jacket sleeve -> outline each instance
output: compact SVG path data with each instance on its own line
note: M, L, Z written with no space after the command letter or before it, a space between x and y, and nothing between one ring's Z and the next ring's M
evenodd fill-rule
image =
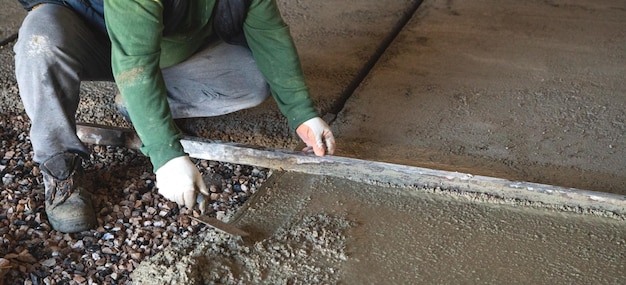
M287 117L290 126L293 130L302 123L311 118L319 116L313 106L302 70L299 57L288 27L281 17L280 12L274 0L252 0L244 26L244 31L247 42L258 65L260 70L269 84L273 96L281 112Z
M112 45L112 69L115 80L134 126L143 144L141 151L150 158L155 171L169 160L185 154L180 141L182 134L175 125L171 115L166 95L166 90L160 67L160 46L163 28L162 13L163 8L160 1L105 0L104 10L106 25Z

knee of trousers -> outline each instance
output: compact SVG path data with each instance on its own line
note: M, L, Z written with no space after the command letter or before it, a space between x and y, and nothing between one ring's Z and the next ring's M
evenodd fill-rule
M54 52L59 50L59 46L51 38L44 34L36 34L22 35L21 33L14 48L16 64L17 62L16 68L22 67L25 65L38 65L42 64L46 65L50 65L59 60L59 58Z
M44 5L30 12L24 20L22 25L19 30L19 36L14 48L15 56L17 61L28 59L28 61L37 61L42 60L55 62L62 59L59 53L72 48L74 44L67 39L72 35L68 35L79 23L72 12L66 8L55 4Z
M248 90L248 101L250 105L250 107L256 106L264 102L269 96L271 92L269 86L266 82L263 81L263 83L257 84L253 86L256 88Z

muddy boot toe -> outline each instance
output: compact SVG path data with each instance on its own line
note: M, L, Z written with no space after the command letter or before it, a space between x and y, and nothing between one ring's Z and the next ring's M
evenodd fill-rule
M44 179L46 201L45 204L45 209L50 223L55 230L66 233L72 233L79 232L91 229L97 225L95 214L91 200L91 193L86 189L87 184L82 171L81 160L77 154L69 153L63 153L54 156L43 163L41 167Z

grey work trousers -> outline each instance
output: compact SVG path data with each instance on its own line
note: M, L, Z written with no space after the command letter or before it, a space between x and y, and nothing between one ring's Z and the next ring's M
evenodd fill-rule
M110 53L110 43L106 35L89 27L80 17L71 10L59 5L45 4L28 13L19 31L18 40L14 48L16 73L20 96L31 122L30 138L34 149L34 160L40 163L56 154L64 152L71 152L87 155L87 150L77 136L75 115L78 107L81 81L113 81ZM220 41L215 41L187 60L179 64L162 70L171 111L174 118L204 117L216 116L255 106L263 102L269 96L269 88L252 57L250 50L242 46L229 45Z

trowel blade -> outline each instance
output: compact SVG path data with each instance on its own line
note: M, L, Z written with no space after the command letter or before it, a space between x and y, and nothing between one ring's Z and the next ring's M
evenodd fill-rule
M198 217L188 216L193 220L207 225L215 229L228 234L236 236L244 237L249 236L249 233L238 228L230 224L221 221L215 218L210 217L206 216L200 216Z

